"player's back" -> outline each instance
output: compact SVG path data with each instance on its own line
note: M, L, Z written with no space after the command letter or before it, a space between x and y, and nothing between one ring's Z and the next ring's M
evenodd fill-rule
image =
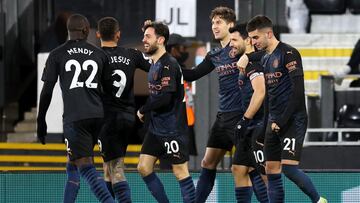
M103 67L108 65L108 59L104 52L100 49L89 43L84 40L69 40L62 45L51 52L48 59L42 80L56 81L58 75L60 78L60 85L62 92L64 107L64 112L63 119L64 123L90 118L96 118L103 117L103 109L101 99L101 80Z
M133 49L121 47L117 46L118 47L104 47L102 48L106 53L109 57L110 66L104 69L103 73L104 83L103 82L105 95L103 99L104 105L104 109L108 109L118 111L125 111L130 113L134 113L135 109L134 93L133 89L134 85L134 77L136 68L140 68L144 70L144 71L148 71L150 67L150 63L145 59L140 51Z

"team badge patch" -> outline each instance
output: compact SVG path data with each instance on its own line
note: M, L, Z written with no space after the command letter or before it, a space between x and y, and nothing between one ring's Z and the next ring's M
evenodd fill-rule
M273 64L272 62L272 67L275 68L277 68L279 64L279 60L278 59L274 59Z

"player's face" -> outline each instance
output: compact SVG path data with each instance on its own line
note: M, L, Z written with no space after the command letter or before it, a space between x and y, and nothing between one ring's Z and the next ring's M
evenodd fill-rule
M230 45L232 48L235 54L239 55L243 55L245 51L246 45L244 40L241 36L239 32L232 32L234 33L230 33Z
M250 38L251 38L252 44L253 45L259 50L264 50L268 47L269 31L265 29L261 30L257 29L248 33Z
M153 55L158 49L158 38L155 33L155 29L151 27L150 27L145 30L143 39L142 41L144 45L145 53L151 55Z
M213 34L215 39L220 40L224 39L228 34L229 36L229 31L228 31L230 27L231 27L233 23L228 23L223 19L219 16L214 16L212 20L212 28Z

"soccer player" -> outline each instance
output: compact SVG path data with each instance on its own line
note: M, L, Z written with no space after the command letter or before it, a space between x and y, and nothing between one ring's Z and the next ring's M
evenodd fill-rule
M189 155L197 155L197 151L196 147L194 125L195 121L194 106L193 95L191 91L192 84L184 80L183 86L184 84L185 92L184 90L185 98L186 110L188 125L187 135L189 136L189 144L188 142ZM185 38L178 34L173 33L169 35L169 39L166 46L166 50L170 55L174 57L182 68L186 68L185 62L188 58L189 54L186 49L190 44ZM172 167L171 163L166 162L170 160L160 158L160 169L171 169Z
M236 16L233 10L227 7L217 7L211 11L210 17L212 25L212 29L215 39L220 41L221 47L212 50L208 52L204 60L192 70L183 69L183 73L185 81L193 81L209 73L215 69L218 74L219 82L219 107L216 120L212 127L208 141L204 157L201 163L202 168L196 190L196 202L205 202L213 187L216 175L216 167L227 151L231 150L234 144L234 139L235 127L238 121L242 118L241 107L241 93L238 84L239 71L236 64L239 58L235 53L230 46L230 37L229 28L233 27L236 19Z
M301 57L298 51L289 45L278 41L274 35L272 22L268 17L259 15L251 19L247 25L247 30L250 38L257 49L266 51L266 55L262 58L267 89L269 117L265 138L266 172L268 179L268 191L270 202L284 202L284 191L281 176L281 171L292 181L314 202L318 202L322 203L327 202L324 198L320 197L315 187L309 177L298 168L305 134L307 126L307 114L305 105L304 80Z
M264 134L265 130L264 125L264 116L263 101L265 97L265 81L262 67L258 62L253 62L248 64L246 68L240 69L239 82L240 91L242 96L241 105L243 116L238 123L236 132L237 138L236 149L233 161L232 170L236 187L235 190L237 202L251 202L251 197L253 190L251 182L254 182L254 190L259 201L260 202L265 203L269 202L268 198L266 185L259 174L265 175L265 163L263 150L264 142ZM253 53L255 51L250 39L246 30L246 24L236 24L235 26L229 29L230 35L230 45L236 55L240 55Z
M162 183L153 170L155 162L160 156L164 156L171 161L173 172L179 182L184 203L195 202L195 189L193 181L188 170L188 163L189 157L187 145L188 141L188 137L186 134L187 123L186 118L186 112L184 100L184 90L181 69L175 58L171 57L170 54L166 53L165 47L169 37L169 29L164 23L146 21L143 29L144 33L143 44L144 42L145 53L151 56L152 62L148 75L149 97L145 105L140 108L137 113L140 120L144 120L144 114L147 112L150 118L148 131L144 139L138 165L138 170L151 193L159 203L169 202Z
M98 27L97 36L101 41L101 47L107 53L110 58L111 69L105 69L103 73L104 83L104 89L105 95L103 96L104 114L104 123L99 138L101 149L101 153L104 160L104 172L105 180L110 180L107 184L110 191L114 191L115 196L118 202L131 202L130 189L124 174L124 158L128 142L128 138L133 131L135 123L135 105L133 88L134 84L134 76L136 68L140 68L147 72L150 67L150 63L145 59L140 51L133 49L129 49L117 46L120 36L119 22L113 17L104 17L98 21Z
M45 138L47 127L45 119L47 110L50 104L52 96L53 88L59 76L64 105L63 124L65 142L69 160L67 167L68 180L65 186L64 202L75 202L76 196L79 189L79 180L78 169L80 174L87 182L90 186L92 191L99 201L109 203L114 202L106 187L104 180L100 178L93 164L93 148L97 140L101 122L103 115L103 108L100 95L102 70L109 64L108 59L105 53L96 47L86 42L90 27L87 18L79 14L75 14L70 16L67 22L67 28L69 36L69 40L62 45L50 52L42 78L44 85L41 92L38 116L37 121L37 135L42 144L45 144Z

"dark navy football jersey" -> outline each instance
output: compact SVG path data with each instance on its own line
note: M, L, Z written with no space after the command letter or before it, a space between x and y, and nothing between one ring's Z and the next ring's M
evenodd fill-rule
M145 59L144 55L139 51L134 49L119 47L103 47L103 50L107 53L109 57L110 63L109 69L105 69L103 73L104 83L103 83L105 95L103 97L104 109L108 109L118 111L123 111L131 113L135 113L135 106L133 86L134 86L134 76L136 68L139 68L147 72L149 71L150 65L149 61Z
M59 76L60 85L62 92L62 96L64 104L63 122L65 123L90 118L98 118L103 117L103 107L101 99L101 78L104 67L109 65L108 59L105 53L100 49L91 44L87 43L86 40L69 40L62 45L50 52L42 77L42 81L56 82Z
M212 63L215 67L216 72L218 73L219 87L219 112L225 112L238 111L242 109L240 105L241 101L241 94L238 85L238 81L239 71L236 64L239 59L239 56L236 56L232 50L228 43L226 47L222 48L218 48L211 51L208 54Z
M267 93L269 101L269 120L274 121L279 120L288 107L291 97L294 91L300 91L304 92L303 71L301 57L298 51L294 48L284 43L280 42L279 43L275 50L270 54L266 54L263 58L261 63L263 64L266 83L267 85ZM305 96L306 95L302 94L301 98L296 98L301 100L300 105L296 107L293 116L306 116L305 100ZM291 78L295 78L296 77L301 77L302 83L298 90L294 90Z
M156 63L151 65L148 75L149 96L148 100L155 100L160 97L166 93L171 93L171 101L170 105L165 106L155 110L150 110L150 116L149 131L155 135L164 136L175 136L182 135L185 131L187 127L186 108L185 104L183 80L182 75L181 69L175 58L166 53L160 57L160 58Z
M252 87L251 80L259 76L263 76L264 75L262 66L259 63L255 62L249 62L249 63L245 69L244 72L240 71L239 76L239 86L242 97L241 105L241 109L242 113L245 113L248 108L254 91ZM255 115L251 121L250 127L252 124L258 124L259 122L263 122L264 117L264 112L263 105L262 105Z

